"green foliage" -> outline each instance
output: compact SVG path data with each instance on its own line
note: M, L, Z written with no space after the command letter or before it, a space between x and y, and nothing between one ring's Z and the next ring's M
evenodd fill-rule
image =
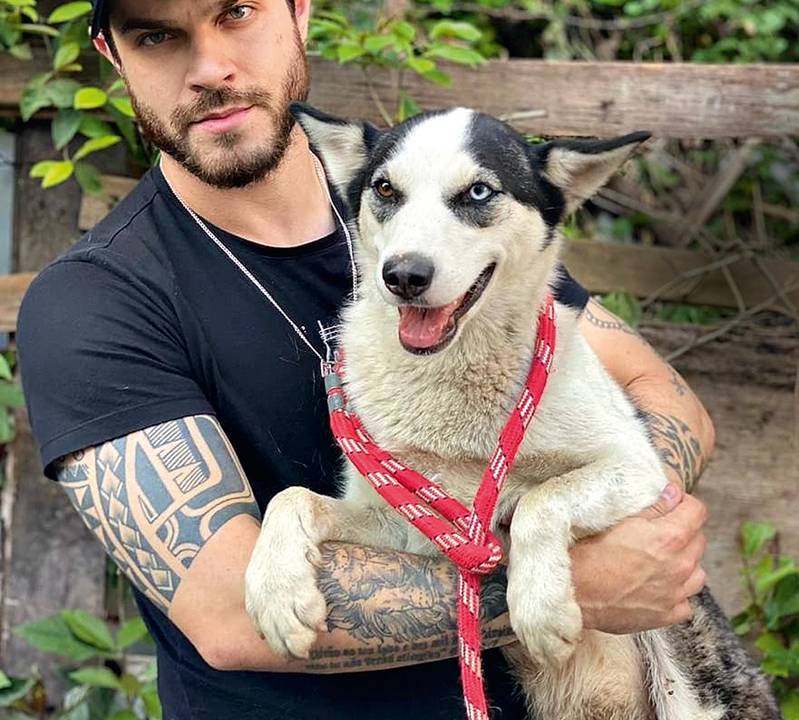
M20 104L22 120L28 121L40 110L50 110L56 113L51 126L54 149L62 154L60 159L40 162L31 169L31 178L41 178L43 188L56 186L74 177L85 192L97 194L102 190L99 172L87 157L126 140L133 161L145 166L150 158L140 140L132 120L133 112L122 83L115 79L108 63L101 59L100 74L91 84L84 85L79 78L83 70L82 57L91 48L87 25L92 3L86 1L68 2L59 6L45 19L39 15L36 0L0 0L0 47L22 60L32 59L30 35L44 36L51 59L51 69L32 78L26 86ZM82 136L85 140L74 153L70 153L70 144Z
M154 661L144 672L134 673L125 670L125 652L149 636L141 618L135 618L123 624L114 635L106 623L98 617L80 610L66 610L56 615L15 628L13 632L44 653L57 656L71 663L66 676L72 684L57 715L62 720L161 720L162 714L156 690L156 671ZM42 707L46 705L46 692L38 675L28 678L13 678L0 671L0 708L13 713L14 720L31 720L40 716Z
M742 525L740 538L743 563L742 581L749 594L750 605L731 620L737 633L748 637L762 653L761 669L770 677L781 704L785 720L799 720L799 573L793 558L780 554L776 549L776 530L770 524L747 522Z

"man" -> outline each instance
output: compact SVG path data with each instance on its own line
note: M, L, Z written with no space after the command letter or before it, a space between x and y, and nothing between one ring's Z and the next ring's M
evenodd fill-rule
M245 613L243 576L266 504L275 493L292 484L334 494L339 455L327 428L326 405L312 348L322 351L316 324L330 325L352 287L348 250L304 137L286 113L290 101L305 98L309 86L304 52L311 0L118 0L95 3L94 46L115 65L127 84L143 131L162 151L162 161L110 215L35 280L21 308L18 339L24 387L46 474L60 482L85 521L129 578L158 650L159 690L167 720L298 718L461 718L462 710L456 656L455 572L447 561L334 543L324 547L317 572L328 604L328 624L308 661L276 656L257 635ZM563 301L587 306L582 320L586 337L612 373L648 412L672 482L657 508L573 549L573 572L586 627L627 633L681 621L690 615L687 598L703 586L704 508L678 487L694 482L713 446L712 424L687 386L648 346L565 275L557 292ZM505 719L525 716L498 650L485 652L489 695ZM486 583L490 649L511 641L500 573ZM260 282L271 301L252 286L242 267Z

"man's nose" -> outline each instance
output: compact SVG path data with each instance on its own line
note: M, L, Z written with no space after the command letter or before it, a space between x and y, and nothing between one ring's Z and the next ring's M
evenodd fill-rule
M403 299L410 300L418 297L430 287L435 273L435 266L431 260L422 255L415 253L391 257L384 264L382 271L382 276L387 289L393 294Z
M235 77L236 69L228 51L227 43L222 42L211 33L198 32L192 39L192 60L187 76L187 82L192 91L199 92L210 89L216 89L231 84Z

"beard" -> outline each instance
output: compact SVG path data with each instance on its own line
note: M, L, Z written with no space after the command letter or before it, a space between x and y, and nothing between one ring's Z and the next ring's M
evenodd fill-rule
M137 116L142 136L160 150L173 158L192 174L205 183L220 189L241 188L265 178L280 165L291 142L291 135L295 122L289 111L289 105L295 101L306 102L309 91L309 75L306 54L298 31L295 25L294 41L295 53L277 94L255 87L240 91L225 87L203 92L191 105L176 108L166 122L136 96L128 85L131 102ZM230 106L251 106L267 111L272 121L272 136L260 145L250 150L239 149L241 134L235 131L214 135L212 141L216 147L216 151L195 147L190 140L191 125L214 110Z

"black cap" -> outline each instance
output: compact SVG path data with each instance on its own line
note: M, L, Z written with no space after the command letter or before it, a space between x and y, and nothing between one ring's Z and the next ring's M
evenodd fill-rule
M94 7L91 26L91 37L94 38L98 36L101 31L107 10L108 3L103 0L91 0Z

